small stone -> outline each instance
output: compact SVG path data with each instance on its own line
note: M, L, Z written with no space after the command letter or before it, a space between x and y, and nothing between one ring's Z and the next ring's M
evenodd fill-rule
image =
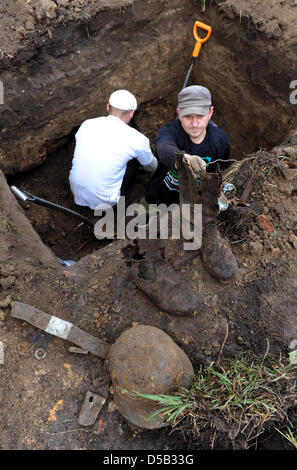
M204 354L207 356L211 356L211 352L208 350L204 350Z
M39 0L36 5L35 8L36 17L38 21L40 21L48 19L52 19L56 18L57 12L57 5L54 1L50 0Z
M205 297L205 304L210 307L213 308L215 308L217 305L218 301L218 297L215 293L215 295L211 296L212 295Z
M6 266L1 268L1 276L6 277L10 276L12 273L14 269L14 266L10 265L8 265Z
M264 214L261 214L256 217L257 222L261 229L265 232L270 232L270 233L274 232L274 228L272 224L266 216L267 213L264 209Z
M269 212L269 208L265 206L263 209L263 214L268 214Z
M292 350L296 348L297 348L297 340L292 340L289 345L289 348Z
M271 251L274 257L275 256L279 256L281 252L280 248L279 247L275 247L271 249Z
M249 230L249 238L252 238L250 239L255 240L257 237L256 233L252 230Z
M297 236L295 234L291 233L288 239L288 241L291 245L292 246L296 249L297 249Z
M1 280L0 283L3 289L8 289L14 285L16 279L15 276L10 276L6 278Z
M117 313L119 313L120 312L122 308L122 304L118 302L114 302L113 307L112 305L112 310Z
M60 7L67 7L69 3L69 0L56 0L57 5Z
M117 409L117 407L114 401L110 401L110 402L108 406L108 410L106 410L110 413L111 412L115 412Z
M192 277L192 280L194 281L198 279L199 279L200 276L199 275L197 271L195 271Z
M23 37L24 35L25 37L26 29L22 26L21 26L17 28L17 31L19 35Z
M247 253L248 249L248 247L246 243L242 243L241 245L241 249L243 253Z
M0 300L0 308L5 308L9 306L11 304L12 300L10 295L5 298L6 299Z
M259 256L261 255L263 250L263 246L261 242L257 241L252 241L251 243L250 241L248 245L250 253L253 256Z

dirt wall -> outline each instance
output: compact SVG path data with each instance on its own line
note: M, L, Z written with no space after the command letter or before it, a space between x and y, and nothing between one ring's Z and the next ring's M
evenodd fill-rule
M244 154L262 147L271 147L277 144L297 122L295 107L289 102L290 84L295 77L296 49L295 29L297 9L286 3L275 0L267 12L258 0L248 2L206 2L206 11L201 11L201 3L194 0L143 1L139 0L122 1L40 0L35 2L18 0L15 6L4 0L0 3L1 45L0 78L4 85L4 104L0 106L0 168L7 174L28 169L41 163L49 152L63 145L69 135L83 120L105 112L106 99L115 88L127 88L134 92L140 103L138 121L139 126L152 140L158 128L174 115L176 95L182 86L189 64L195 42L192 33L193 23L197 18L213 26L212 38L203 47L189 84L198 83L208 86L213 94L216 122L223 127L229 136L234 156L240 158Z
M189 57L182 52L192 21L193 2L188 0L178 7L178 2L150 2L143 10L141 2L113 2L107 6L107 2L89 2L81 6L80 12L74 11L75 16L43 22L38 31L31 37L23 41L23 47L16 50L8 65L5 61L6 70L0 75L5 87L5 104L1 108L2 140L1 168L7 173L26 169L41 162L45 157L46 151L60 145L64 137L85 119L104 112L108 97L115 88L131 88L141 103L167 95L174 90L173 84L184 70Z

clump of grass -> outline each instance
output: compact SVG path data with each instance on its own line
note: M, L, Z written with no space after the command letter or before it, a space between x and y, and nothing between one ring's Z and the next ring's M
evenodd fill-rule
M204 12L206 8L206 4L207 0L201 0L201 11Z
M176 429L182 430L191 429L191 433L198 435L201 429L209 428L212 432L211 442L213 446L216 433L223 432L236 447L249 448L257 437L274 422L287 419L286 410L292 405L294 396L296 396L296 380L294 383L294 375L297 368L290 365L284 365L266 356L265 360L243 356L235 359L225 359L223 363L219 364L212 363L207 366L201 366L187 389L182 387L172 394L166 395L140 395L140 396L159 402L160 408L152 417L158 414Z
M219 6L223 4L224 2L224 0L221 2L220 2L217 0L196 0L200 3L201 11L202 12L204 12L206 10L207 2L210 6L210 4L218 5Z
M89 29L87 24L92 22L92 17L87 13L83 13L80 18L79 21L79 22L84 24L85 26L88 38L90 37Z
M277 431L284 437L297 449L297 437L295 436L290 428L287 428L287 433L285 434L278 429L276 428Z

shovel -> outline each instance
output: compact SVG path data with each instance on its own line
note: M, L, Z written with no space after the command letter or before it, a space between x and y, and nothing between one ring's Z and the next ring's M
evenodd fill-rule
M41 198L35 196L23 190L21 190L15 186L11 186L10 188L11 190L21 201L26 202L32 202L38 205L45 206L43 207L48 207L57 211L72 215L86 222L91 226L93 226L94 225L92 221L77 212L67 208L51 202Z
M194 24L193 31L194 37L196 40L196 42L192 55L190 66L186 75L185 81L184 82L183 87L184 89L187 85L195 62L198 57L202 44L206 42L209 39L212 32L212 27L197 20ZM201 38L198 33L198 28L203 29L201 30L207 31L207 33L205 37Z

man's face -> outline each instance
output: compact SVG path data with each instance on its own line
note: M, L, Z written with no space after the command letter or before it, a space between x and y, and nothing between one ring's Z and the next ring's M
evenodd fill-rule
M213 106L211 106L208 113L205 115L191 114L181 117L178 108L178 113L183 128L187 134L188 134L192 141L199 140L200 138L204 138L206 132L206 128L213 113Z

